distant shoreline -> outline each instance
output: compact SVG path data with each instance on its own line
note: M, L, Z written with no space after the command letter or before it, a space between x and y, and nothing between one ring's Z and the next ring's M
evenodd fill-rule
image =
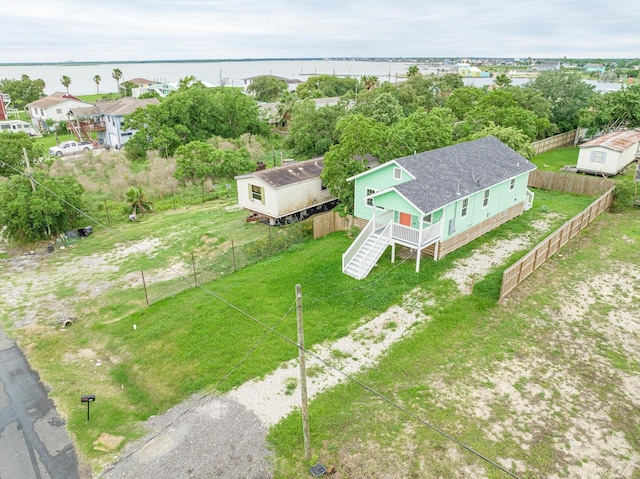
M138 60L83 61L41 62L0 62L0 67L31 66L84 66L118 64L147 64L180 63L219 63L242 62L285 61L352 61L375 62L408 62L421 63L431 61L459 59L463 57L311 57L289 58L275 58L237 58L215 59L188 59ZM464 57L466 59L477 59L514 60L511 57ZM636 58L611 58L599 60L633 60ZM588 58L576 58L574 59L564 59L566 61L576 60L587 61L593 60ZM535 60L553 60L562 61L563 59L555 58L538 58Z

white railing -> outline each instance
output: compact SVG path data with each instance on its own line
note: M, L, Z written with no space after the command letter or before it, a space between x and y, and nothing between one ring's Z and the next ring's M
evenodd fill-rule
M391 236L392 223L388 223L380 233L378 238L376 240L365 253L364 259L358 264L358 279L363 279L363 270L367 273L371 270L373 266L378 260L384 250L380 251L380 253L375 256L370 255L370 252L379 250L377 249L382 245L387 245Z
M393 221L394 215L394 211L387 211L382 214L378 216L379 215L374 215L371 221L375 222L375 232L381 228L385 227Z
M535 193L528 189L526 191L526 199L525 208L524 206L525 211L531 209L534 200L535 194Z
M441 237L441 222L437 222L426 228L421 231L417 229L396 223L393 223L393 230L392 235L393 239L404 243L409 246L418 247L419 244L422 247L426 246Z
M421 247L427 246L442 237L442 229L443 221L438 222L433 224L428 228L424 229L422 232L422 238Z
M418 245L420 232L419 230L403 225L397 223L393 223L392 236L394 240L398 240L409 244L410 245Z
M389 211L379 216L375 216L369 221L348 249L342 256L342 270L344 271L346 267L356 255L359 250L364 244L370 235L380 228L389 224L393 217L393 212Z

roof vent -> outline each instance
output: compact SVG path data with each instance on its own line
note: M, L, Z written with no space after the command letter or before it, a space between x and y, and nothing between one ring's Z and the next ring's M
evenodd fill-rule
M456 195L460 195L461 180L458 180L457 189Z

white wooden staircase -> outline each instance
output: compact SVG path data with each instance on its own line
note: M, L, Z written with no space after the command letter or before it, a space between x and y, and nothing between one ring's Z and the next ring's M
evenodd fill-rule
M392 226L393 212L388 212L377 218L372 219L361 232L348 250L343 254L342 269L343 273L347 274L359 280L365 278L383 254L386 248L390 243Z

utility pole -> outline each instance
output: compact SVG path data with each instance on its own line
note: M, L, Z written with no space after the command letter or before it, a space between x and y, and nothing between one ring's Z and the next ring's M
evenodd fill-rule
M36 192L36 188L35 183L33 179L29 160L26 148L23 147L23 153L25 160L27 168L27 171L28 177L30 181L32 189L32 191Z
M297 283L296 288L297 333L298 335L298 341L300 372L301 402L301 407L304 442L305 461L311 461L310 444L310 438L308 414L307 393L306 371L304 349L304 334L303 329L302 300L301 285Z

